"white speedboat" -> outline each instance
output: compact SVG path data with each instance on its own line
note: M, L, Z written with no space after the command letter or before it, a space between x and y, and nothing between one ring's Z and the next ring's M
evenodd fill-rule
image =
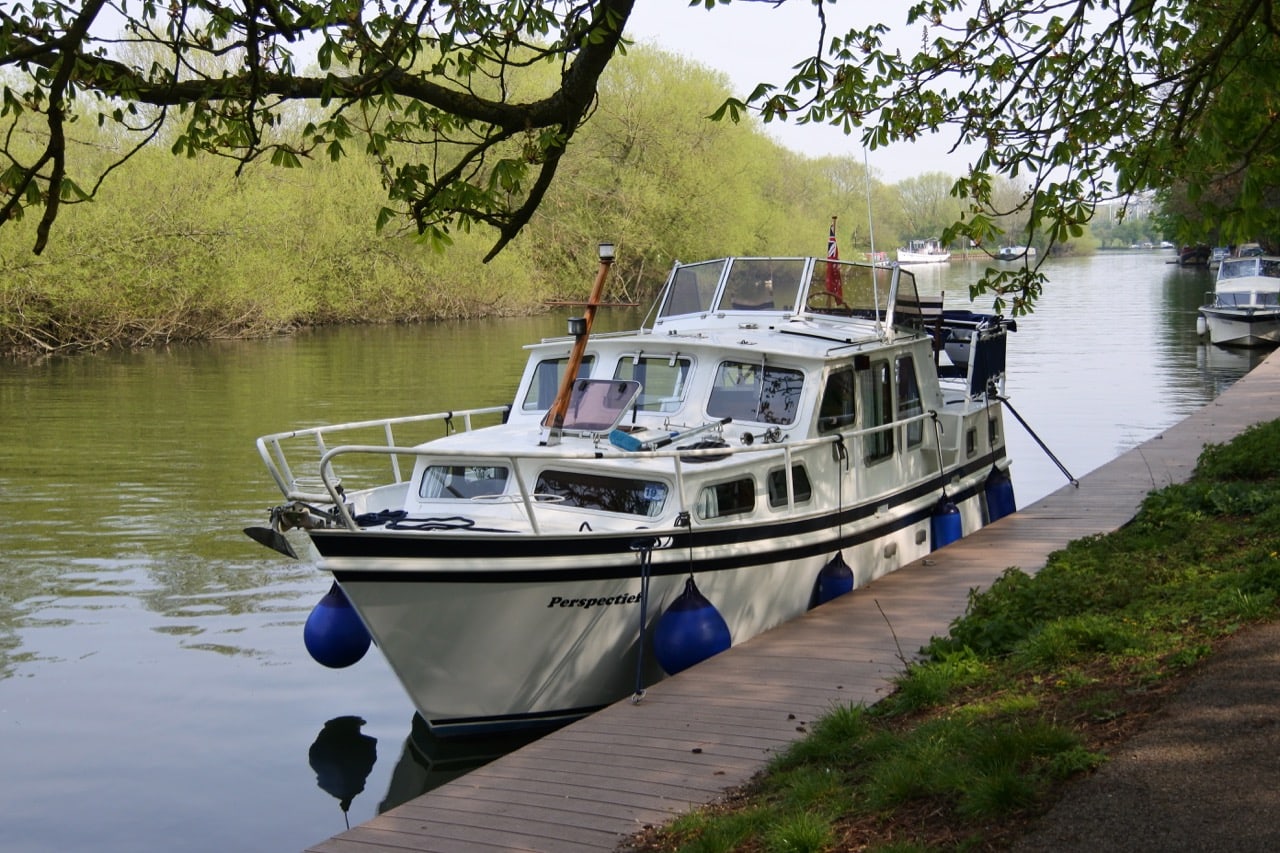
M912 240L907 247L899 248L896 253L898 263L906 265L913 264L936 263L949 262L951 255L950 251L939 244L938 240Z
M286 552L303 536L335 585L307 622L308 646L322 663L336 667L358 659L369 640L322 637L345 610L384 654L431 730L445 736L565 722L626 697L661 679L900 567L1014 509L1002 416L1007 322L967 314L954 336L938 300L920 298L911 274L902 268L809 258L728 258L675 266L650 317L652 324L632 332L591 336L590 328L611 260L605 254L584 317L570 319L570 335L534 343L510 405L304 429L261 437L257 448L287 502L271 511L272 526L245 531ZM968 335L967 362L950 366L939 342Z
M1034 246L1022 245L1012 245L999 248L996 255L996 259L1002 261L1014 261L1036 257L1037 251Z
M1254 255L1246 257L1227 257L1220 261L1214 291L1208 295L1209 302L1199 308L1197 331L1215 345L1240 347L1273 346L1280 344L1280 257Z

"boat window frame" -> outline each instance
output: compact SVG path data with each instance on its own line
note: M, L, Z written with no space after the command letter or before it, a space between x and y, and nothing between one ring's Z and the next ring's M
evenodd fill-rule
M864 372L861 397L863 455L864 463L870 465L891 459L895 453L894 427L895 420L894 391L895 376L888 357L873 360Z
M798 419L806 385L806 375L802 369L753 361L726 358L715 366L711 388L707 395L706 412L710 418L719 419L727 417L736 422L748 422L789 427L795 425ZM772 405L776 400L782 402L780 408L785 419L774 416ZM730 376L729 371L737 371L736 378Z
M660 478L628 477L561 466L549 466L538 471L534 481L533 493L538 500L547 502L543 506L550 508L568 508L577 512L581 511L636 518L654 519L660 517L674 492L673 485ZM649 503L645 513L608 506L602 503L592 504L574 499L574 495L563 488L557 489L548 484L548 477L556 476L566 480L579 479L577 485L583 488L592 488L591 484L585 481L594 480L605 486L606 481L636 484L642 488L638 500ZM662 497L650 497L645 494L652 488L662 488ZM636 500L633 488L631 500Z
M615 363L613 375L614 380L636 381L641 384L641 393L634 407L635 411L669 413L677 411L686 403L692 378L695 374L695 360L693 356L677 352L663 354L640 352L623 353ZM647 382L649 370L646 362L655 362L660 366L664 363L676 371L677 377L669 395L662 393L663 388L655 395L651 390L652 384ZM629 361L633 365L629 376L622 376L624 364ZM645 369L639 372L634 368L645 361Z
M699 520L709 522L754 513L758 502L758 490L753 476L746 475L704 484L699 490L694 506L694 510ZM734 489L726 496L735 500L727 505L722 497L724 489ZM748 504L744 499L749 488L751 500ZM712 506L709 498L713 493L715 502Z
M820 433L832 432L851 427L856 423L858 406L856 371L851 363L835 366L829 371L823 385L823 391L819 402L818 417L818 428ZM829 400L839 407L839 412L833 413L827 407ZM833 387L837 381L844 383L843 387Z
M539 359L529 373L530 379L520 405L522 412L531 413L549 411L559 392L565 370L571 357L567 352L565 355ZM589 379L597 358L594 353L584 353L575 379ZM546 365L555 365L554 375L550 377L543 377L542 372ZM550 390L551 397L544 406L541 402L541 392ZM531 402L530 398L533 394L538 394L538 399Z
M791 495L788 494L786 470L785 465L769 470L766 476L766 498L771 509L783 509L793 505L810 503L813 496L812 482L803 463L793 462L791 466Z
M895 357L894 364L895 406L898 420L905 420L916 418L924 413L924 406L918 372L915 366L915 355L907 351ZM923 444L924 431L924 420L915 420L903 426L903 447L909 451ZM903 381L907 376L911 380L906 388ZM909 363L909 369L904 372L903 363Z
M657 321L676 316L710 313L729 259L719 259L677 266L672 272L657 313Z
M418 499L424 501L452 501L491 498L506 494L509 485L513 480L510 466L500 464L471 464L459 462L442 462L429 464L424 467L418 483L417 494ZM492 472L501 471L504 475L501 479L501 488L495 490L490 487L484 487L465 485L460 488L455 488L455 478L461 475L463 484L485 482L498 479L497 477L469 478L470 472L484 470ZM436 478L434 493L428 494L429 481L436 470L447 470L447 479L444 477Z

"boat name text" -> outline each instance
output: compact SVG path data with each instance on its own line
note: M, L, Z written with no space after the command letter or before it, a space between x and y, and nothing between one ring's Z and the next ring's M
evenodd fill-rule
M639 603L640 594L621 594L601 598L576 598L568 599L557 596L553 596L548 603L547 607L559 607L563 608L576 607L587 609L598 606L609 606Z

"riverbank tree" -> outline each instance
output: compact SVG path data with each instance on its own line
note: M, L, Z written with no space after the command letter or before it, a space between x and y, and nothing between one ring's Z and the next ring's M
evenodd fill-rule
M93 116L131 139L123 158L152 144L168 123L178 128L171 149L182 154L213 153L246 165L265 160L285 166L362 150L378 164L384 199L378 222L406 221L420 234L440 244L474 228L491 229L490 259L525 227L549 193L573 140L602 104L598 82L620 51L634 0L509 0L480 4L411 2L383 8L334 0L259 0L245 5L203 0L126 7L108 0L78 3L45 2L0 10L0 65L16 72L17 82L5 86L0 114L13 130L23 115L37 116L46 129L34 156L19 155L8 134L2 151L9 156L0 183L0 228L25 213L40 213L32 245L42 252L61 207L95 196L107 171L83 168L66 134L73 115ZM1274 205L1265 188L1276 184L1275 36L1280 29L1272 4L1259 0L1124 2L1113 0L917 0L905 13L905 30L922 29L918 49L886 44L890 22L828 34L825 2L813 3L816 51L797 60L793 78L725 101L721 116L833 123L873 148L940 132L977 153L953 190L966 206L943 236L989 246L1002 236L990 204L996 178L1024 179L1030 190L1022 203L1032 242L1078 239L1099 202L1186 183L1193 201L1207 187L1239 186L1229 203L1216 210L1235 234L1270 226ZM1016 313L1031 309L1044 277L1032 273L983 282ZM299 102L317 111L294 136L281 133ZM518 77L534 65L551 70L543 88L522 87ZM710 7L728 0L695 0Z
M438 253L404 222L377 229L382 176L376 163L363 158L309 161L300 168L275 168L264 162L241 164L217 158L173 158L166 139L116 165L127 142L114 128L80 116L69 124L68 143L90 170L110 171L95 202L67 206L58 217L59 235L37 256L29 251L40 223L31 216L0 227L0 353L49 353L222 337L264 336L307 325L356 322L397 322L537 312L551 299L582 300L593 276L595 242L608 238L620 246L610 298L644 300L652 296L674 261L739 253L823 254L830 215L840 214L841 252L847 258L867 249L867 191L873 194L877 240L888 248L899 237L893 189L867 177L864 166L851 158L806 158L778 146L758 125L707 122L704 117L732 92L723 75L653 48L635 48L601 78L601 107L567 152L557 181L521 237L490 263L481 263L492 244L486 235L459 232L447 254ZM44 127L29 115L17 124L10 150L35 157Z

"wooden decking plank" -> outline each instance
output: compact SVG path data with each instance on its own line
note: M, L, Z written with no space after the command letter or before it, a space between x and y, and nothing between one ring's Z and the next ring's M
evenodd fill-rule
M516 780L542 781L569 776L576 780L569 783L589 787L612 780L609 786L619 791L655 790L660 786L671 788L662 795L669 795L682 786L694 791L706 788L699 778L727 765L731 766L751 764L758 760L758 754L733 754L712 748L699 752L666 748L663 744L656 744L643 756L619 756L601 769L598 751L592 760L565 760L562 751L557 751L553 762L534 757L502 763L490 772L488 779L506 778Z
M773 729L743 727L735 725L732 729L714 728L711 721L704 721L702 727L687 726L676 731L669 724L654 729L630 728L620 732L581 731L560 740L557 747L563 752L599 756L601 752L600 734L605 735L609 756L621 758L633 754L633 749L646 753L652 751L655 740L661 738L663 751L687 751L695 755L715 749L718 754L758 756L760 742L780 739Z
M1188 478L1205 443L1223 443L1252 424L1276 417L1280 392L1280 360L1273 355L1230 388L1219 399L1108 464L1079 476L1079 488L1066 484L1034 504L889 575L650 688L638 704L625 700L310 849L316 853L356 853L534 851L541 853L612 852L625 835L717 798L728 788L746 780L807 731L811 723L836 706L882 699L907 660L965 610L971 589L985 589L1012 565L1031 573L1072 540L1115 530L1128 522L1149 491Z
M534 821L487 812L468 812L454 811L449 818L463 817L463 820L446 822L438 819L447 815L443 812L432 815L433 838L437 843L454 841L474 846L485 844L498 850L514 832L536 840L555 841L558 850L577 848L583 850L598 850L601 845L617 841L617 831L596 828L575 826L561 820L554 823ZM423 820L396 815L383 822L382 827L389 831L397 831L410 838L416 835L423 825Z
M373 827L371 822L352 829L341 835L308 849L317 853L393 853L400 850L415 853L509 853L513 851L526 851L530 853L548 849L537 845L525 845L509 837L488 843L449 836L439 827L433 827L433 835L421 831L403 832L384 829L381 824ZM592 850L599 851L600 847L579 847L580 853L588 853Z
M575 725L573 734L605 741L621 732L650 737L679 735L691 741L725 738L727 742L754 745L774 739L780 724L786 721L788 712L742 705L730 697L719 697L719 701L694 704L671 701L671 696L657 695L643 700L654 707L624 720L610 718L593 726L580 728Z
M454 789L451 793L490 800L505 814L517 813L527 815L532 819L542 819L545 810L577 810L589 805L593 810L617 816L629 814L635 808L660 811L668 809L673 799L651 791L637 793L570 783L563 784L552 787L527 779L499 776L502 766L500 760L463 777L471 783ZM680 798L679 802L691 802L690 798Z
M613 773L585 771L584 766L551 765L538 761L504 763L500 772L520 774L532 781L556 784L575 784L583 787L602 786L619 792L652 793L668 799L693 800L702 798L710 790L716 790L716 776L755 766L760 756L753 756L750 760L735 756L726 761L722 756L710 755L708 760L693 767L674 763L663 772L656 772L652 766L646 767L620 763Z
M448 796L432 797L428 794L407 804L407 808L396 810L396 816L433 825L444 823L466 826L478 820L490 826L497 819L522 823L533 821L546 824L595 831L616 831L618 824L618 813L607 810L599 811L594 809L564 808L531 810L527 804L506 802L492 796ZM683 809L682 801L672 801L667 813L677 813Z

